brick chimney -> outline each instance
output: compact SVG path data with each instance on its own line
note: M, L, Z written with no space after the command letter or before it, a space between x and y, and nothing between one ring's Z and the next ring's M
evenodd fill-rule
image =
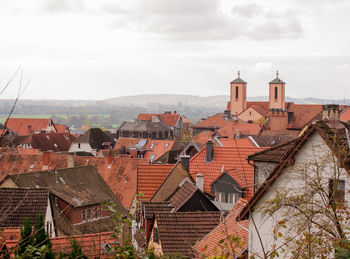
M180 161L187 171L189 172L190 162L190 156L188 155L181 155L180 157Z

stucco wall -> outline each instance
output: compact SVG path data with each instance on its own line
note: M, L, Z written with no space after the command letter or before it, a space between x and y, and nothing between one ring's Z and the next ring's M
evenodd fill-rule
M278 164L279 163L264 162L260 162L256 161L255 163L254 161L254 193L257 191L260 186L271 173L275 168Z
M278 230L284 236L274 241L273 230L278 221L295 212L292 208L286 209L281 209L270 216L264 215L261 212L265 201L271 199L275 198L277 191L288 191L292 194L296 194L309 195L310 187L305 180L316 177L315 168L315 161L319 164L324 164L321 170L321 182L324 187L324 190L328 191L328 183L330 178L334 178L333 172L334 166L325 160L330 158L330 150L326 144L319 135L315 133L308 140L301 149L295 156L295 164L286 167L269 189L258 201L255 205L249 219L249 250L250 254L254 253L259 255L263 255L261 246L257 232L253 226L252 216L262 238L265 251L271 250L275 242L277 248L284 242L284 237L295 235L297 228L290 227L296 222L296 218L287 222L287 228L282 228ZM345 200L349 200L350 180L347 172L342 168L339 179L345 180L345 191L346 195ZM281 258L291 258L290 249L285 252L279 251ZM314 202L320 202L316 195ZM307 177L305 177L305 170L307 173ZM288 234L287 229L291 229Z

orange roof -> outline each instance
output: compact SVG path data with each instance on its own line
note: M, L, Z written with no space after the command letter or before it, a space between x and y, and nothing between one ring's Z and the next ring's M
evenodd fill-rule
M247 161L247 156L256 152L263 150L265 148L261 148L246 146L242 141L242 146L230 147L214 147L214 158L212 162L206 162L206 146L199 151L196 155L191 158L190 163L190 173L194 180L198 172L204 176L204 191L211 193L211 185L224 171L231 175L242 188L246 188L246 181L248 185L248 192L245 198L249 199L253 194L254 174L254 170L253 166L249 165ZM241 178L245 179L245 181Z
M61 253L68 253L72 250L70 241L72 238L76 239L80 244L82 248L82 252L89 258L114 258L113 254L106 254L102 246L111 243L111 246L113 246L113 242L116 242L116 239L110 236L114 233L112 232L103 232L101 233L71 236L69 238L68 236L51 238L52 248L53 252L57 254Z
M126 209L130 209L136 192L137 165L141 163L145 163L148 161L141 159L137 159L113 157L96 157L74 156L73 157L74 166L92 165L96 167L97 170L107 184ZM50 157L45 164L43 154L29 154L7 153L3 153L0 159L0 181L8 174L16 174L20 173L42 171L55 168L59 169L68 167L68 155L50 153Z
M216 131L220 136L226 136L229 138L233 139L239 131L241 133L239 134L248 135L257 135L260 133L262 126L257 124L243 123L232 123L221 128Z
M150 199L157 190L167 176L173 168L175 164L139 164L137 168L137 193L143 193L143 197L142 197L145 201L149 201Z
M350 121L350 106L349 106L347 107L346 107L340 115L340 120L343 121Z
M243 209L248 202L244 199L239 199L233 208L222 223L221 223L215 228L200 240L197 244L192 247L195 251L198 257L202 259L202 256L208 257L220 255L222 251L227 251L227 249L223 246L228 245L232 242L232 237L239 237L241 238L237 244L233 242L233 246L236 257L247 247L248 243L248 232L243 228L248 228L248 220L243 220L238 223L236 219L239 214ZM220 240L224 240L223 244ZM231 254L233 252L230 250Z
M7 127L19 135L27 135L32 133L33 132L40 132L41 130L45 130L48 126L49 122L53 120L49 119L31 118L9 118L6 122L6 127Z
M245 138L239 139L235 139L221 138L219 140L223 147L255 147L255 146L249 139ZM214 144L214 146L221 146L218 144L219 143L215 141ZM214 140L216 140L215 138Z
M66 126L62 124L55 124L56 131L59 133L66 133L67 131L67 126Z
M145 150L144 159L148 159L149 160L152 158L151 162L154 161L160 157L168 151L171 150L175 142L174 140L160 140L152 139L132 138L120 137L117 142L116 146L113 148L116 150L121 150L121 147L124 146L128 149L133 148L138 144L140 140L144 140L147 142L146 143L143 148Z
M175 127L178 120L180 116L178 113L173 113L155 114L145 114L141 113L140 115L139 113L137 120L144 120L151 121L153 117L154 116L158 117L159 120L166 125L171 127Z
M220 114L216 114L216 115L210 117L202 121L201 121L191 127L203 128L201 127L210 127L210 128L214 127L218 129L225 126L233 121L229 120L227 120L223 118Z

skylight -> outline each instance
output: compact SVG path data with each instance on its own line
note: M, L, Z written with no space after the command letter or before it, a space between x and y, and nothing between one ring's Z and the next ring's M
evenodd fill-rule
M150 150L152 150L155 144L153 142L150 147Z
M151 163L154 159L156 155L154 153L152 156L151 154L150 161Z

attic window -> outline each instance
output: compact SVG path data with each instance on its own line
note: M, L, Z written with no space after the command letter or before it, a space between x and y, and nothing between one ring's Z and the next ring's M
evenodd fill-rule
M63 135L66 140L69 140L68 136L64 135Z
M150 147L150 150L152 150L155 144L153 142Z
M153 237L153 241L156 243L158 243L159 239L158 241L158 228L155 227L154 230Z
M49 141L50 137L47 135L46 136L46 137Z
M30 167L30 169L33 169L34 168L34 164L31 164Z
M169 143L166 143L165 146L166 149L169 145Z
M152 162L154 159L156 155L154 154L152 154L150 158L150 162Z
M55 143L54 144L54 145L57 149L58 145Z

